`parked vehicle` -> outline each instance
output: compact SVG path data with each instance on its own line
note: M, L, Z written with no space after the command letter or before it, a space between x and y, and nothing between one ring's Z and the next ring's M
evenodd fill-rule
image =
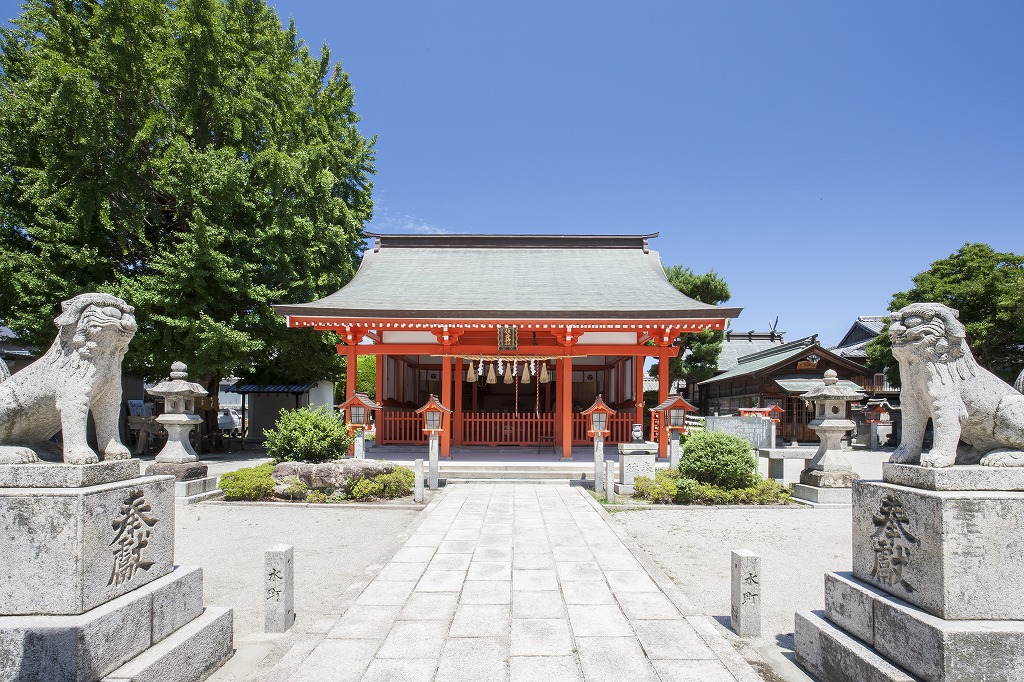
M223 432L233 437L240 435L242 426L241 417L235 409L231 408L223 408L219 411L218 418L218 428Z

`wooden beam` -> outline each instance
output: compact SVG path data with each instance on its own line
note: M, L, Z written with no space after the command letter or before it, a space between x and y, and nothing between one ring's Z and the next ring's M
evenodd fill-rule
M420 355L473 357L483 355L498 355L528 359L532 356L567 357L571 356L580 357L611 355L623 356L660 357L663 351L659 346L609 345L579 345L568 347L557 345L550 345L522 347L518 353L497 351L496 345L458 345L446 346L439 344L406 344L362 344L351 347L339 345L339 349L354 348L356 353L360 355L385 353L391 355ZM680 348L675 346L665 348L671 357L678 356Z

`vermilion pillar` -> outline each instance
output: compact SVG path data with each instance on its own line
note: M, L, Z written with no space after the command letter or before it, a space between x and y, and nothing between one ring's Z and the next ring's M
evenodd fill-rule
M346 399L351 398L356 391L357 367L357 357L355 344L346 346L346 360L347 364L346 375Z
M463 366L462 358L455 358L454 367L454 402L452 420L452 434L451 441L454 445L461 446L463 443L463 399L462 378Z
M558 401L561 412L560 416L562 435L562 459L571 459L573 434L572 423L573 416L572 405L572 360L569 356L558 361L558 389L561 393Z
M633 360L635 364L635 389L636 411L636 419L635 423L643 424L644 410L643 384L645 356L635 356Z
M446 355L442 357L442 389L441 402L446 408L451 409L452 401L452 360L451 356ZM451 435L454 419L449 419L448 428L441 432L440 455L443 458L450 458Z
M661 347L659 357L659 397L658 399L659 405L667 400L669 393L669 355L668 348ZM668 425L663 417L659 428L658 443L658 458L668 458Z

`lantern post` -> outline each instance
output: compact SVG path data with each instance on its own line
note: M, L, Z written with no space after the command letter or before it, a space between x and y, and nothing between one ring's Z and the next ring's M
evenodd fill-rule
M652 413L659 413L662 427L667 429L669 434L669 466L673 469L678 467L681 455L680 440L680 434L687 432L685 417L687 412L695 412L697 408L685 400L681 395L671 395L662 403L651 409Z
M355 459L365 459L365 448L364 431L370 426L370 416L373 411L381 409L381 405L369 399L366 394L357 392L344 402L337 406L344 413L350 433L355 432L354 455Z
M198 461L198 456L189 441L189 434L194 427L203 422L202 418L194 413L195 398L207 396L207 391L200 385L187 381L187 366L180 362L174 362L171 367L170 378L147 390L148 394L164 397L166 411L155 419L166 429L168 435L167 442L155 459L159 463L185 464Z
M424 433L428 435L428 455L429 459L428 472L428 487L435 491L438 487L439 434L444 431L444 417L451 414L451 410L446 407L432 393L427 403L415 412L424 416Z
M608 418L615 412L604 403L600 394L599 394L592 405L581 413L589 418L590 428L586 433L594 438L594 478L595 492L599 493L605 490L604 473L604 453L603 449L604 439L611 432L608 428Z

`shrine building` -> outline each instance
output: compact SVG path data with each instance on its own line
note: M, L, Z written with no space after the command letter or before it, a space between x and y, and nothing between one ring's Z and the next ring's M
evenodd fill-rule
M452 412L449 425L441 435L441 457L448 457L452 446L518 445L536 451L547 447L570 459L573 446L590 444L586 417L580 413L599 396L616 411L608 420L608 443L628 442L632 423L643 423L644 360L650 356L660 361L659 403L668 399L668 360L680 351L673 343L679 334L725 328L727 319L736 317L741 310L705 304L683 295L668 282L658 253L648 246L654 235L367 235L374 239L353 279L338 291L314 302L274 306L291 327L335 331L343 340L337 351L348 358L346 398L355 393L357 355L376 355L376 400L383 406L376 418L377 445L425 443L422 417L414 412L434 394ZM662 457L667 453L666 434L658 435Z

